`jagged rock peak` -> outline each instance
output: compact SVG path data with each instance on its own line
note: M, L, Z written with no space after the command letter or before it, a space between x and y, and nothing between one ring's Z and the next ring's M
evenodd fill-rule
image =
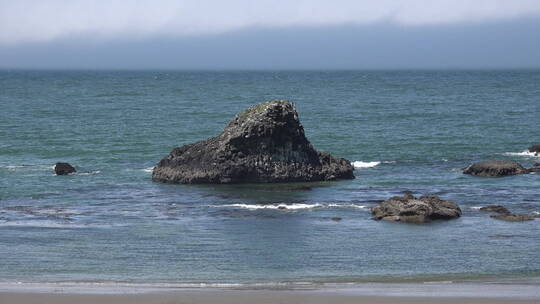
M172 183L254 183L322 181L354 178L352 166L348 160L334 157L327 153L317 152L306 138L296 110L293 104L284 100L275 100L252 106L239 114L228 124L220 135L175 149L154 168L153 181Z

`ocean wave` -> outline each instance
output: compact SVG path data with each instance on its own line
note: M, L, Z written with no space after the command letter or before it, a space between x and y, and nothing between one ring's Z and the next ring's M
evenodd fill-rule
M369 162L355 161L351 163L355 168L369 168L374 167L380 164L382 162L375 161Z
M0 221L0 227L14 227L37 228L65 229L73 229L96 228L106 228L119 227L126 226L123 224L76 224L70 221L65 221L31 220L15 220L9 221Z
M63 228L61 229L70 228L88 228L88 226L82 225L76 225L69 222L42 221L0 221L0 227L24 227L47 228Z
M24 165L0 165L0 169L6 169L10 171L23 170L39 171L48 170L54 169L54 165L26 165L22 164Z
M142 169L141 168L142 171L150 173L153 171L154 167L150 167Z
M77 172L73 174L80 175L92 175L101 173L101 171L99 170L94 170L96 171L92 171L82 172L79 173Z
M246 209L253 210L265 209L278 210L295 210L312 209L335 208L355 208L360 209L369 208L368 206L351 204L334 204L336 203L328 204L323 204L319 203L309 204L298 203L294 204L286 204L282 203L278 204L252 204L236 203L238 204L217 205L211 207L229 207Z
M137 294L155 291L162 291L165 289L178 289L186 288L190 289L197 288L234 288L243 289L266 288L274 289L274 288L303 289L322 285L318 282L275 282L253 283L236 283L232 282L214 283L209 282L177 283L172 282L156 283L151 282L147 283L137 283L117 281L70 281L48 282L33 282L16 281L12 282L0 282L0 291L23 291L46 292L57 292L60 288L63 293L69 293L76 294L81 293L90 294L94 293L103 294Z
M507 152L503 153L504 155L513 156L533 157L540 157L540 154L536 154L536 153L525 150L526 151L518 152Z

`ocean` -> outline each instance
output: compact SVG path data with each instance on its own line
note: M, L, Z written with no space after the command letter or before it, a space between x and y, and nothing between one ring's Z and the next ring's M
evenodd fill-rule
M0 71L0 283L40 283L77 282L179 286L304 285L326 283L467 281L540 281L540 219L520 223L499 221L478 209L483 205L500 204L517 213L540 213L540 174L530 174L499 178L481 178L462 174L462 169L473 162L494 159L511 159L531 168L540 158L526 152L529 146L540 143L540 70L468 71L50 71L4 71ZM218 135L235 115L251 105L274 99L286 99L294 102L309 141L318 149L349 160L356 165L355 180L298 184L240 185L170 185L151 182L152 167L175 147ZM385 199L408 192L415 195L434 194L460 204L463 214L460 219L420 224L379 222L371 219L370 208ZM61 160L77 167L78 175L54 176L53 165Z

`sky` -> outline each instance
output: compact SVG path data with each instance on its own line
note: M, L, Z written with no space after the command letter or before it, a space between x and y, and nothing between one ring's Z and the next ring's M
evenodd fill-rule
M176 0L106 0L0 0L0 68L47 69L396 69L419 68L540 68L540 0L379 0L375 1L349 0L291 0L287 1L275 0Z

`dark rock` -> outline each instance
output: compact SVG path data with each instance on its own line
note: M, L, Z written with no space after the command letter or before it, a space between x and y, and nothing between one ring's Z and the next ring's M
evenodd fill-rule
M471 165L464 169L463 173L477 176L488 177L499 177L512 175L529 173L529 171L523 167L518 163L513 161L501 160L496 160L492 161L488 161L476 163Z
M412 199L416 198L411 194L413 193L406 193L404 196L405 199Z
M525 214L503 214L505 215L490 216L495 219L513 222L518 222L534 220L535 218L536 217Z
M60 162L56 163L54 168L56 175L65 175L69 174L77 172L76 171L76 170L73 166L68 163L63 162Z
M511 214L511 213L508 209L503 206L499 205L492 205L488 206L482 207L480 209L481 211L494 212L505 215L507 214Z
M285 210L288 208L285 206L278 206L277 210L278 209L281 210Z
M331 219L332 221L336 221L337 222L342 220L342 218L340 217L332 217Z
M461 216L461 210L459 206L453 202L446 200L441 200L437 195L425 195L419 198L416 198L409 194L407 194L403 197L396 196L389 199L372 208L373 219L378 220L413 222L428 222L434 220L445 219L443 220L453 219Z
M536 162L532 165L536 167L540 167L540 162Z
M537 156L540 155L540 144L538 145L534 145L530 147L529 148L529 152L533 153Z
M159 162L153 171L152 178L156 182L175 183L215 183L219 184L240 183L264 183L318 181L329 181L341 179L354 179L353 167L348 160L334 157L328 153L316 151L305 137L304 130L298 119L298 115L292 103L280 99L253 106L241 113L229 123L221 134L215 137L173 149L171 153Z
M536 168L532 168L528 169L528 172L531 173L540 173L540 168L538 167Z

